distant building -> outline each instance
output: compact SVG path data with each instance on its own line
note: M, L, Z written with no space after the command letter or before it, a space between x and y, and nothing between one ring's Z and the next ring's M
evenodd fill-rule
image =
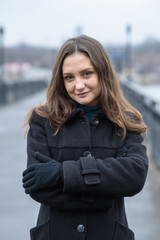
M31 65L31 64L27 62L21 63L13 62L11 63L5 63L3 69L4 81L8 83L23 81L29 81L44 80L49 81L51 77L51 70L47 68L37 67Z
M8 82L21 81L23 80L23 77L24 73L28 71L31 67L31 65L30 64L26 62L22 63L13 62L11 63L5 63L3 66L3 75L4 81Z

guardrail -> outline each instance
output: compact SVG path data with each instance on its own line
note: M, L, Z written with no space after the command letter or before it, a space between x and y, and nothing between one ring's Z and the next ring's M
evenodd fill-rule
M131 104L138 109L141 113L148 127L148 140L151 147L151 157L155 160L159 167L160 167L160 104L150 99L146 96L136 90L133 86L126 82L121 82L121 86L123 90L124 94Z
M3 82L0 82L0 105L7 103L9 103L23 98L27 96L37 92L41 90L46 87L47 87L47 81L43 80L39 80L41 81L34 81L18 82L10 84L7 84Z

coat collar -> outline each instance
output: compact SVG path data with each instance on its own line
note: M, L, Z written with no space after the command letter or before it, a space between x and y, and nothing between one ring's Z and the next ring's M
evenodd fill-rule
M82 118L86 118L85 112L82 108L78 107L71 113L71 115L69 117L64 123L67 124L75 118L78 117L78 116ZM103 111L101 107L100 109L97 110L94 114L92 118L95 118L100 119L102 117L106 117L106 116Z

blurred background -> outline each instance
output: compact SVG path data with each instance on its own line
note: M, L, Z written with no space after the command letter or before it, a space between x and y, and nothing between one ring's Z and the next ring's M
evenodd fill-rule
M159 240L160 230L160 209L159 205L160 199L160 95L160 1L154 0L129 1L125 0L83 0L79 1L69 0L54 1L50 0L0 0L0 7L0 159L1 163L0 172L0 187L1 191L0 206L0 239L5 240L25 240L29 239L29 229L35 225L38 213L39 204L30 199L23 191L21 181L21 174L26 166L26 140L24 136L24 131L21 127L23 124L25 115L31 107L45 101L46 90L59 48L68 38L84 34L94 37L102 43L109 55L117 73L121 85L125 95L132 104L140 110L149 128L148 138L145 143L147 145L150 164L150 168L146 184L143 191L135 197L126 199L127 212L129 225L135 232L136 240Z

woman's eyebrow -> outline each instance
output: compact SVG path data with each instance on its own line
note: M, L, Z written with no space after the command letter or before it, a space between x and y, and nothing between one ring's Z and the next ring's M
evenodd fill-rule
M63 73L63 75L72 75L72 73Z
M93 70L95 68L90 67L85 69L80 71L80 73L82 73L89 70Z
M82 73L89 70L93 70L95 68L90 67L85 69L84 69L79 72ZM73 73L63 73L63 75L73 75Z

